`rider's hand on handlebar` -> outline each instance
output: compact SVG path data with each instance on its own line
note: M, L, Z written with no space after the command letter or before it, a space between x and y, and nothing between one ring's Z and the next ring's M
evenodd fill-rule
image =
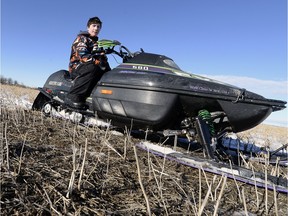
M114 46L113 48L109 48L105 49L105 54L110 54L114 52Z
M93 55L97 56L101 55L110 54L115 52L114 47L110 48L110 47L106 49L102 49L94 50L92 51Z

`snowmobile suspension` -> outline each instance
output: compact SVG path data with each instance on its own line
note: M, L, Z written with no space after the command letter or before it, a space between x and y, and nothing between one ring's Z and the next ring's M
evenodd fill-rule
M197 117L195 122L196 124L196 130L200 140L200 144L203 146L206 153L210 159L216 159L214 153L212 146L212 137L210 132L209 129L208 125L202 119Z
M212 121L211 114L208 110L202 109L204 110L200 110L198 113L198 116L204 121L206 122L209 128L209 130L212 136L216 135L215 134L215 129Z

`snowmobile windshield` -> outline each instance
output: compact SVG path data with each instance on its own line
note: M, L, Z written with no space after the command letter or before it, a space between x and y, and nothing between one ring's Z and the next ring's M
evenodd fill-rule
M163 55L160 55L148 53L139 53L139 54L128 60L126 63L131 63L147 65L151 65L160 67L164 67L179 70L181 70L177 64L171 59Z
M165 59L163 60L164 64L166 64L168 66L178 70L181 70L179 66L171 59Z

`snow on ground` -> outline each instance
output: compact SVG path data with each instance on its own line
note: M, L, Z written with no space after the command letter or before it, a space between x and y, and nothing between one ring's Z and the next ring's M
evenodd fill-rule
M271 150L276 149L288 143L288 128L286 127L281 127L277 126L260 124L254 128L247 131L246 131L239 133L240 138L243 140L250 143L254 143L260 146L265 146L270 148Z
M1 88L0 94L0 98L1 106L4 106L10 108L19 108L30 109L32 108L32 104L29 100L29 95L27 94L22 95L19 97L14 94L10 91L6 89Z

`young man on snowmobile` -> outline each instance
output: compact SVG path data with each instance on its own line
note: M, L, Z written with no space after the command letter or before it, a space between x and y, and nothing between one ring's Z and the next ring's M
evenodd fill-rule
M65 100L65 104L73 108L80 109L85 109L85 102L86 98L90 95L94 87L100 79L105 72L111 70L105 54L101 53L95 54L98 47L97 40L98 42L98 35L102 27L102 21L97 17L93 17L88 20L87 25L87 32L80 32L77 37L72 44L71 51L69 67L70 76L74 81L71 87Z

